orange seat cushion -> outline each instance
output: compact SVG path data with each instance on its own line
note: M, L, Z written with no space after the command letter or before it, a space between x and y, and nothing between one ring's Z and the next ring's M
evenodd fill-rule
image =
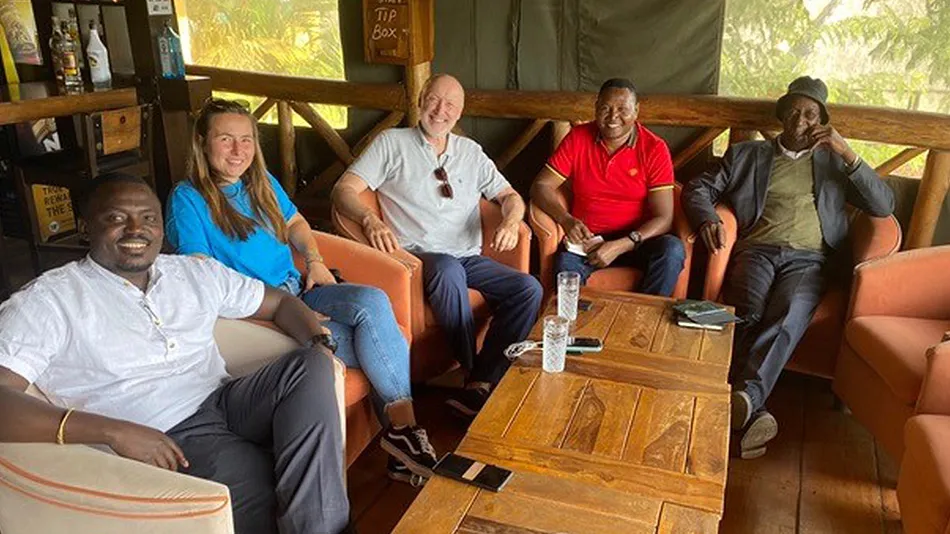
M595 289L621 291L633 291L638 287L643 274L640 270L632 267L609 267L595 271L588 280L587 286Z
M919 415L910 419L905 429L905 451L902 462L898 492L902 515L905 515L905 528L913 527L915 532L943 532L950 515L950 449L947 445L950 441L950 417L938 415Z
M850 320L845 329L845 338L850 346L881 378L892 391L897 399L908 405L915 405L926 369L926 349L939 342L948 325L948 321L941 320L886 316L863 316Z
M365 375L361 370L352 368L347 368L345 377L344 390L344 396L345 406L349 407L359 402L371 392L371 386Z

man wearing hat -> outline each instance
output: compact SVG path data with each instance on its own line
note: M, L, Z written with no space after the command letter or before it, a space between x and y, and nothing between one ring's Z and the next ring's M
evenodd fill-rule
M894 206L893 193L870 166L863 162L829 122L826 85L820 80L805 76L794 80L776 104L776 114L784 128L774 141L749 141L730 146L718 167L686 183L682 197L685 213L711 253L721 253L726 234L714 207L718 202L728 204L738 217L738 240L733 250L723 293L724 301L736 307L737 315L744 320L737 327L730 380L733 385L731 428L738 433L739 453L742 458L754 458L766 453L766 443L777 435L778 426L774 417L765 410L765 402L811 319L828 278L827 259L844 246L848 231L846 202L878 218L892 214Z

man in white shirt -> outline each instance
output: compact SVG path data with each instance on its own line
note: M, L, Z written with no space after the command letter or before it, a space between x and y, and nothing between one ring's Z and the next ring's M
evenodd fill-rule
M85 443L108 445L121 456L224 483L231 491L236 533L286 533L340 532L347 526L349 508L345 488L341 429L334 391L331 355L320 318L298 299L231 270L212 259L159 255L164 235L160 203L142 180L115 173L96 180L79 206L89 232L91 251L85 259L45 273L0 305L0 441ZM245 377L231 380L213 338L213 326L218 317L271 320L306 346ZM54 402L48 405L23 393L32 382Z
M482 197L500 204L504 218L490 244L497 251L512 250L518 243L518 229L524 215L525 204L476 142L450 133L461 116L465 92L455 77L437 74L427 81L420 95L420 125L415 128L388 129L377 137L341 178L333 190L333 202L343 215L361 223L365 234L375 248L391 253L403 247L423 260L423 274L426 296L438 323L448 332L457 360L470 371L467 388L448 404L464 416L474 416L485 402L491 387L500 380L509 364L503 352L508 345L523 340L537 319L542 295L540 284L530 275L516 271L481 254L482 235L479 202ZM476 334L467 292L468 288L479 290L493 306L493 318L481 352L476 359ZM359 195L368 188L378 192L382 219L360 202Z

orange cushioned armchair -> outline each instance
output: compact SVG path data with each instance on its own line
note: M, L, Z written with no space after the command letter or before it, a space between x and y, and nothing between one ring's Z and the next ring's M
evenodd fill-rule
M942 342L928 350L926 368L923 382L916 406L916 415L908 420L903 432L905 447L898 482L897 491L904 531L908 534L950 534L950 342Z
M546 295L550 296L555 287L554 272L555 256L564 238L564 229L532 202L529 207L529 223L537 237L540 265L540 279ZM682 240L685 250L684 267L680 274L672 298L686 298L692 255L691 231L680 202L682 187L677 183L674 187L674 215L672 233ZM635 291L644 273L633 267L616 266L598 270L592 274L588 281L588 287L610 290ZM565 209L569 208L569 192L563 185L557 189L558 200Z
M196 532L213 534L233 532L228 489L221 484L167 471L80 445L65 445L25 443L0 443L0 532L7 534L51 532L93 532L101 534L134 532L138 534ZM346 281L376 286L385 291L393 304L396 320L409 340L409 309L410 271L402 262L369 247L332 235L315 232L321 253L329 266L339 269ZM221 320L216 325L215 338L231 376L243 376L298 347L296 341L283 334L272 322ZM361 370L347 369L336 360L336 394L345 431L347 466L353 463L379 430L379 423L372 408L369 383ZM33 387L27 392L44 399L43 393ZM302 259L294 257L300 268Z
M855 271L850 310L833 385L834 392L850 407L854 417L874 435L894 458L900 460L904 452L904 425L916 410L930 413L930 406L950 406L948 391L950 384L950 345L941 342L950 323L950 245L902 252L887 258L861 265ZM932 365L928 372L928 352Z
M833 378L847 310L848 287L829 287L819 303L811 322L786 366L787 369L825 378ZM879 218L870 216L858 210L851 210L850 241L853 265L858 265L866 261L891 255L899 250L901 242L901 228L893 216ZM703 299L720 302L729 260L737 239L737 222L733 211L725 205L716 205L716 211L723 222L726 233L726 247L717 254L710 254L707 262L704 282Z
M399 250L393 256L405 265L411 274L410 320L411 330L411 374L414 382L422 382L439 375L453 367L456 363L452 356L453 350L435 319L424 295L424 285L421 260L405 250ZM501 206L483 199L480 204L483 239L483 254L517 270L527 273L529 268L531 232L526 224L521 223L518 243L514 249L501 253L492 250L489 245L496 229L502 221ZM469 289L469 296L480 346L490 321L491 311L487 302L479 292ZM333 207L332 214L334 226L340 234L361 243L369 243L359 223L343 216ZM377 193L368 189L359 195L362 202L381 217Z

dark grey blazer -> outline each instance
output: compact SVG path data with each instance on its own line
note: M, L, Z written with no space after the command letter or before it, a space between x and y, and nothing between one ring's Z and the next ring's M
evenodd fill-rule
M707 221L720 221L713 206L720 202L728 204L737 216L739 240L752 228L762 215L776 147L774 141L749 141L734 145L728 149L717 169L705 173L689 181L683 189L682 200L683 208L693 228L697 229ZM813 167L815 198L823 239L833 249L838 249L848 236L848 219L844 204L849 203L873 216L880 217L888 216L893 212L895 202L892 190L883 182L872 168L862 161L858 167L849 174L842 158L826 148L819 148L813 154Z

